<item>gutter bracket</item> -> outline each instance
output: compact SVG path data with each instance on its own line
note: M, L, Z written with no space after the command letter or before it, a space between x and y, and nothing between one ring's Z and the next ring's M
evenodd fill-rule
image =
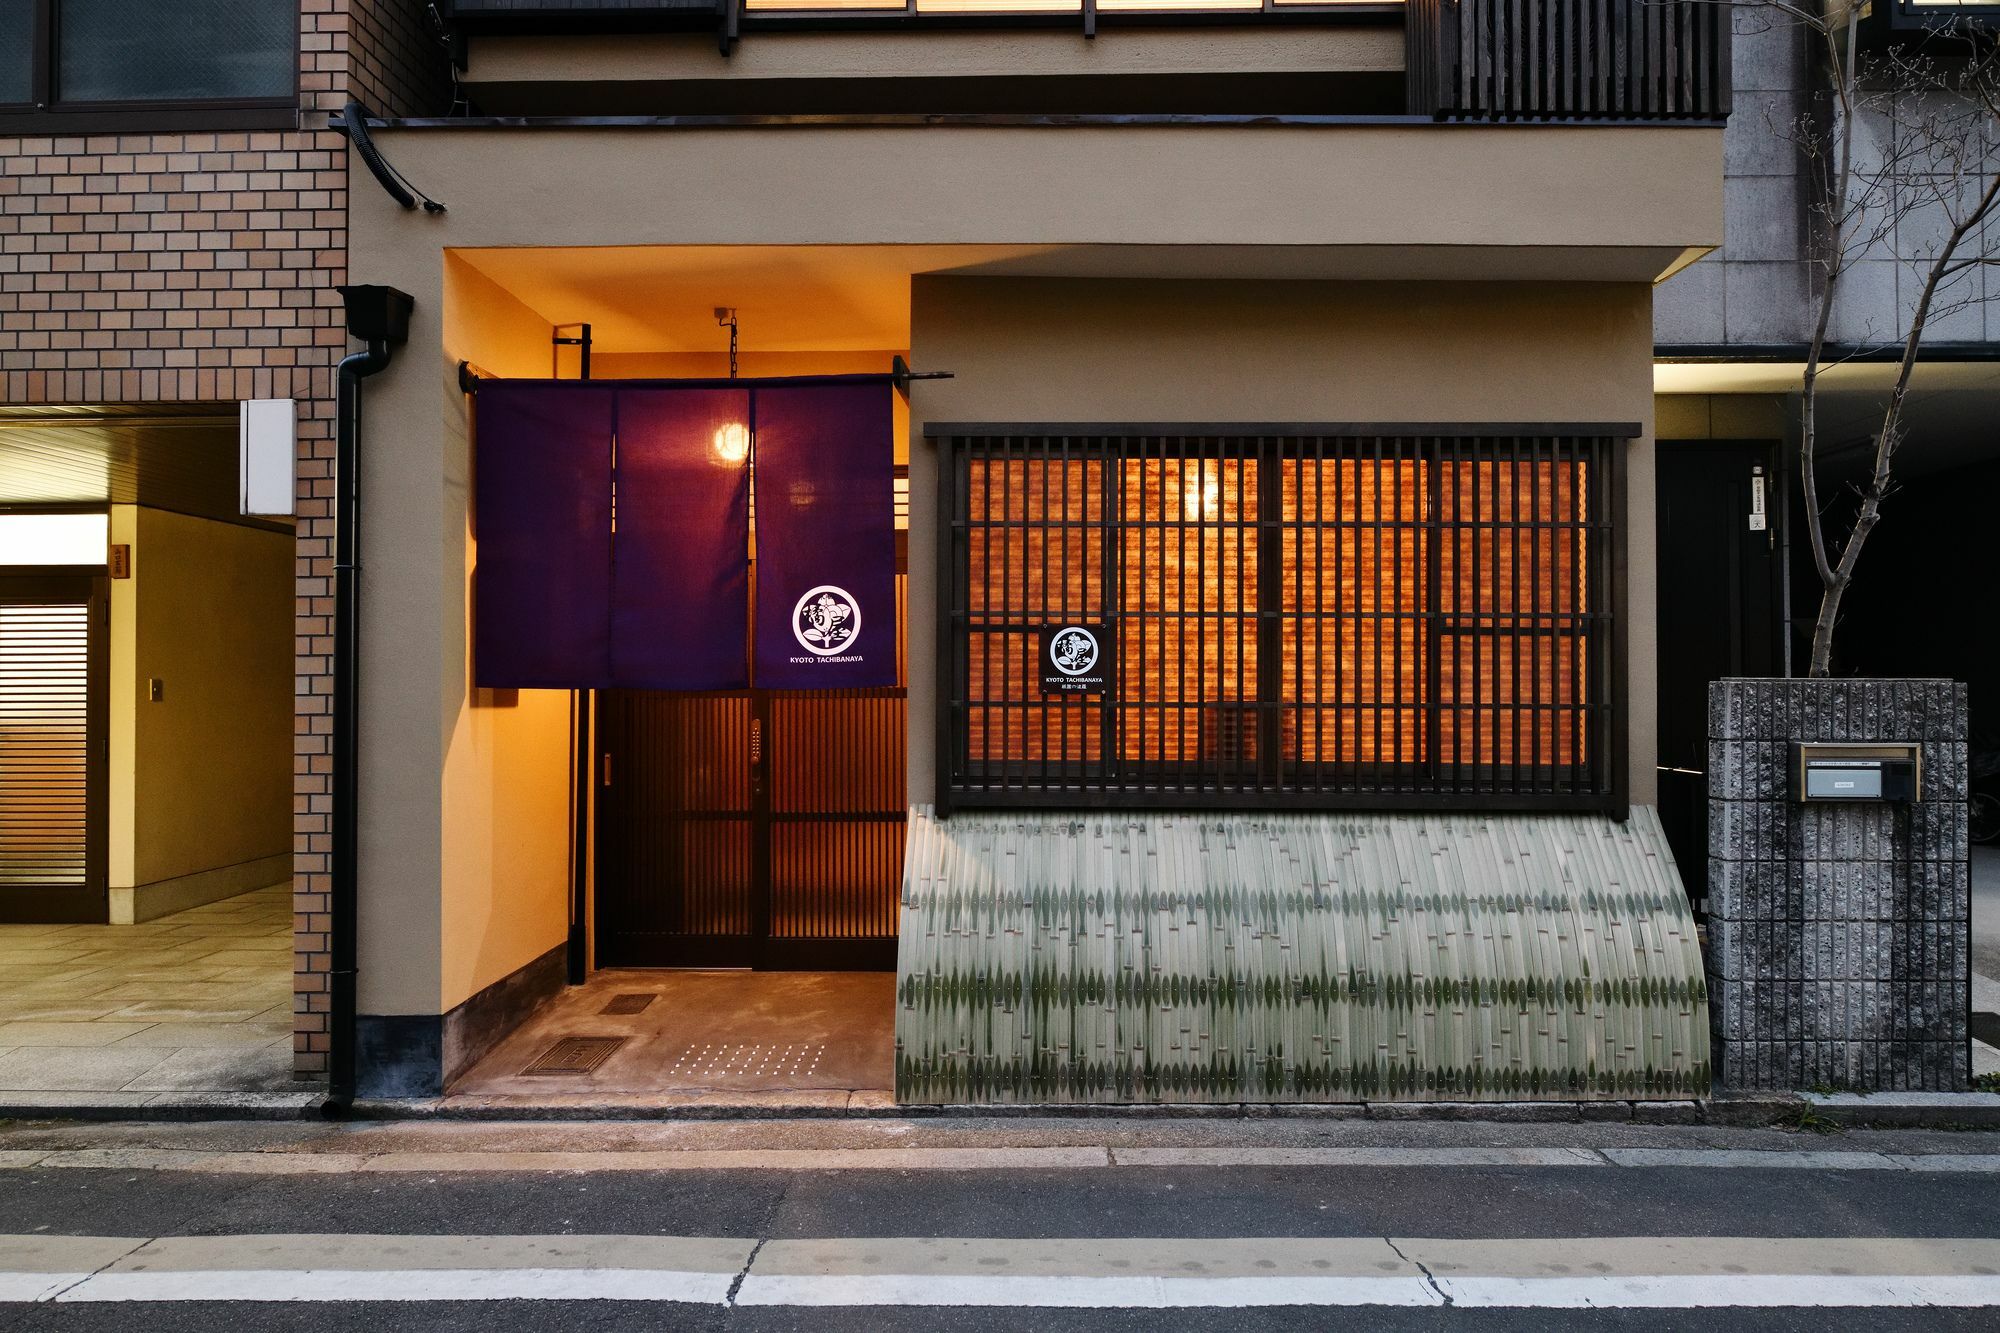
M434 216L445 214L446 206L417 190L388 163L374 143L367 127L369 112L357 101L349 101L331 125L344 133L371 173L388 195L404 209L413 211L421 200L423 211Z

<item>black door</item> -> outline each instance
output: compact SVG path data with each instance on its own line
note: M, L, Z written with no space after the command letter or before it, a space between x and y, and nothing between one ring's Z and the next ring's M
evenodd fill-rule
M90 574L0 575L0 922L104 922L107 918L105 811L108 694L104 686L108 614L103 577Z
M1709 682L1723 677L1774 675L1779 671L1778 528L1783 505L1773 478L1774 445L1769 442L1661 441L1657 447L1657 570L1659 807L1671 846L1690 897L1705 911L1707 877L1707 694Z
M800 692L747 691L707 694L613 691L600 695L596 899L597 963L606 967L747 967L807 970L893 970L905 824L904 690L880 689Z

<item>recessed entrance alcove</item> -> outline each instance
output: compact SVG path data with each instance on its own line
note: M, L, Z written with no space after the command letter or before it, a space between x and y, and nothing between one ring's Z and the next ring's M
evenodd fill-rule
M541 974L521 985L483 961L464 978L458 1041L447 1013L444 1063L454 1096L513 1098L845 1097L852 1090L886 1098L892 1085L893 973L905 810L907 407L888 375L908 347L910 259L883 250L700 248L454 252L448 260L449 354L466 363L468 674L459 734L467 794L514 812L483 831L447 819L447 835L495 840L444 867L446 890L486 902L473 923L442 923L448 965L459 935L472 962L502 918L542 921ZM742 582L697 579L709 602L660 608L655 623L673 625L672 657L696 650L724 665L747 654L781 502L755 495L829 483L779 470L777 406L767 386L852 386L881 400L878 526L888 595L863 601L864 628L886 652L868 685L796 688L769 675L660 688L594 682L581 689L481 677L480 646L495 660L500 529L490 472L480 490L479 451L499 437L503 389L530 380L619 395L617 561L660 569L659 587L690 578L688 558L639 547L643 518L635 432L643 405L692 403L730 416L695 465L742 473L742 494L721 493ZM537 450L551 438L530 427L524 447ZM496 985L522 993L485 1003ZM497 856L500 841L528 854Z

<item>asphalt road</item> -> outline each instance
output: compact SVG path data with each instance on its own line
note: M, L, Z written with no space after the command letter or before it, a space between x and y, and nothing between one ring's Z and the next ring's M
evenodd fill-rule
M287 1233L720 1235L785 1238L836 1236L1098 1237L1480 1236L2000 1236L2000 1175L1780 1169L1353 1168L1177 1167L1172 1169L920 1171L741 1171L435 1174L253 1177L162 1171L55 1170L0 1173L0 1215L6 1231L155 1236Z
M587 1170L467 1170L452 1159L453 1144L487 1150L511 1136L502 1126L437 1143L439 1170L357 1171L260 1170L26 1165L0 1171L0 1232L17 1237L319 1237L327 1247L353 1236L754 1237L760 1250L790 1241L880 1237L1062 1238L1079 1254L1104 1238L1234 1239L1251 1250L1276 1238L1518 1239L1524 1248L1565 1237L1582 1250L1599 1238L1870 1238L1889 1257L1906 1238L2000 1238L2000 1134L1861 1133L1828 1136L1536 1126L1506 1134L1474 1127L1430 1126L1421 1139L1507 1139L1553 1143L1709 1145L1715 1164L1700 1166L1114 1166L1109 1168L621 1170L614 1151ZM1996 1309L1482 1309L1378 1306L1157 1309L701 1305L597 1300L220 1302L200 1300L33 1304L0 1302L0 1333L16 1330L479 1330L845 1330L1470 1329L1988 1329L2000 1326ZM1916 1154L1933 1169L1820 1168L1731 1155L1731 1144L1859 1163L1869 1152ZM1088 1128L1006 1130L1010 1144L1091 1137ZM283 1154L325 1149L327 1139L289 1144L275 1131L258 1151ZM380 1137L406 1151L423 1146L424 1134L385 1129ZM512 1136L528 1142L560 1141L573 1132L549 1125ZM0 1133L0 1150L65 1140ZM1232 1130L1231 1143L1299 1130ZM135 1140L106 1129L101 1140L129 1147ZM1962 1166L1924 1154L1966 1154ZM1161 1127L1161 1139L1202 1134Z

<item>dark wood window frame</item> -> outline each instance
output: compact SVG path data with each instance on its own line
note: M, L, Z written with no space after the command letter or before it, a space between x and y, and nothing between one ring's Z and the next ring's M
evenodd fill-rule
M933 423L924 432L939 449L937 732L938 808L1397 809L1603 812L1622 818L1628 809L1625 453L1641 428L1631 423L1210 424L1206 423L1072 424ZM1284 467L1259 467L1254 518L1233 520L1256 542L1255 592L1228 614L1252 628L1255 690L1244 694L1244 648L1237 648L1239 698L1209 692L1210 665L1198 666L1190 697L1184 659L1177 693L1157 699L1111 691L1117 697L1001 704L1038 713L1042 755L1021 761L973 758L973 716L972 683L972 633L1030 635L1033 622L1048 623L1049 607L1011 612L1012 594L1004 591L996 613L990 587L975 618L971 582L972 529L1016 526L1011 501L1001 500L1001 521L971 515L970 458L1008 459L1209 460L1226 458L1376 464L1403 460L1476 466L1497 461L1515 465L1583 463L1579 517L1560 522L1575 543L1572 567L1589 570L1562 618L1536 604L1499 611L1496 591L1480 594L1476 568L1482 530L1512 529L1510 560L1519 560L1521 533L1547 527L1539 497L1523 521L1517 480L1505 523L1495 495L1482 519L1474 479L1469 519L1462 496L1441 502L1442 466L1425 467L1423 517L1415 521L1326 519L1305 523L1303 471L1292 518L1284 517ZM1399 601L1386 616L1343 605L1284 606L1284 560L1300 526L1365 528L1379 544L1383 531L1417 532L1426 567L1422 608ZM1316 680L1311 704L1304 701L1295 664L1289 698L1282 663L1306 657L1303 632L1287 620L1365 618L1378 638L1383 620L1420 621L1427 662L1420 701L1347 703ZM1584 686L1559 705L1545 701L1538 675L1533 697L1519 704L1480 698L1478 655L1461 646L1467 638L1556 636L1559 618L1570 620L1568 670ZM1186 753L1188 713L1200 718L1220 704L1255 715L1256 753L1213 762L1203 738L1195 763L1163 763L1147 751L1130 761L1118 714L1154 707L1183 716L1179 744ZM1186 620L1186 607L1127 613L1118 547L1132 539L1125 529L1163 526L1145 513L1131 520L1114 492L1079 524L1065 498L1062 516L1035 520L1045 528L1094 528L1104 534L1096 549L1073 552L1066 537L1056 567L1067 558L1104 561L1096 608L1072 609L1064 592L1064 616L1108 621L1116 645L1120 615ZM1374 754L1363 761L1339 753L1341 731L1361 724L1339 717L1329 746L1325 718L1343 712L1373 712ZM1383 709L1424 714L1422 758L1406 763L1401 741L1384 740ZM1574 763L1542 763L1537 716L1569 713L1567 746ZM1322 757L1307 765L1292 730L1311 712ZM1462 603L1443 605L1445 585L1457 596L1487 597L1484 625L1468 626ZM1096 716L1102 739L1071 754L1073 719ZM1449 532L1454 543L1473 533L1455 574L1438 563ZM1444 698L1435 683L1447 676L1472 683L1473 697ZM1065 728L1052 759L1048 743L1059 711ZM1444 755L1492 745L1469 764ZM1514 727L1506 761L1494 759L1509 726ZM1517 646L1509 677L1518 686L1523 669ZM1205 596L1194 619L1216 617ZM1196 576L1197 587L1222 574L1210 569ZM1294 569L1305 570L1304 552L1293 552ZM1165 529L1199 526L1166 519ZM1377 602L1388 587L1377 572Z
M28 103L0 103L0 134L37 136L240 131L282 131L296 128L298 120L299 10L293 5L291 72L293 90L286 97L190 99L74 102L59 100L57 70L59 59L57 0L29 0L33 4L31 96Z

